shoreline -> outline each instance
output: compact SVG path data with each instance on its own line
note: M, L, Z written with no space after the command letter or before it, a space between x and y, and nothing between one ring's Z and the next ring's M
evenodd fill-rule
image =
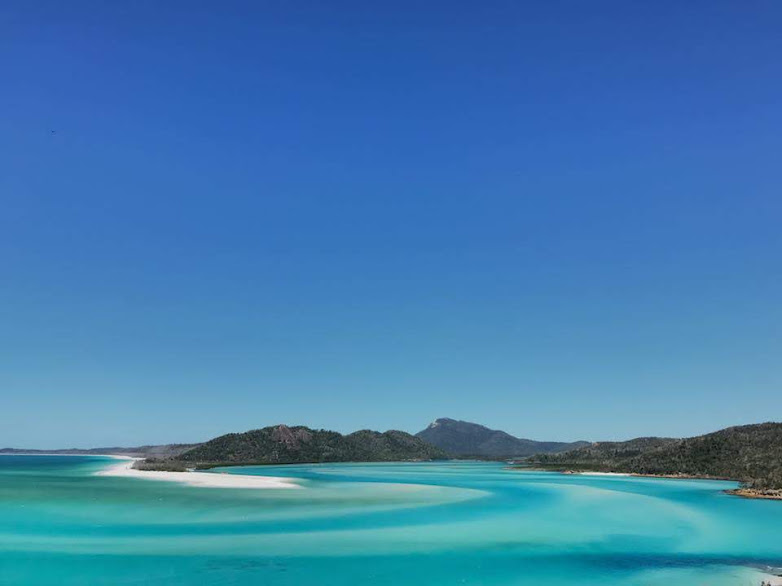
M730 495L748 499L774 500L778 500L782 501L782 490L778 489L769 489L765 490L761 489L743 488L737 488L739 489L726 490L725 493Z
M565 475L603 476L618 477L655 478L661 479L684 480L711 480L735 482L741 482L730 478L707 476L698 476L683 474L650 474L607 472L572 470L555 470L535 468L509 467L512 469L526 469L531 471L554 472ZM782 501L782 489L756 489L743 487L732 489L728 489L721 491L725 494L739 498L765 500L771 500Z
M598 472L582 471L566 470L564 471L560 471L561 474L570 475L578 475L601 476L611 476L624 477L633 476L629 473L609 472Z
M782 586L782 575L771 574L771 573L761 571L761 577L762 581L769 586Z
M591 472L569 471L561 471L560 474L577 475L606 476L618 476L644 478L653 478L678 480L716 480L721 481L740 482L734 479L706 476L698 476L682 474L651 474L629 473ZM782 490L778 489L758 489L739 487L740 488L723 490L722 492L728 495L746 499L775 500L782 501ZM778 586L782 586L781 581Z
M706 476L698 476L683 474L651 474L629 473L597 472L593 472L567 470L559 472L562 474L571 475L612 476L618 476L644 478L648 478L692 480L715 480L720 481L741 482L734 479L720 477ZM721 491L725 494L747 499L776 500L782 501L782 489L756 489L745 487L734 488Z
M668 479L695 480L725 481L740 483L741 481L732 478L712 476L705 475L701 476L681 473L671 474L648 474L629 472L607 472L583 470L539 468L522 466L510 466L509 469L520 470L526 470L538 472L549 472L567 475L581 475L627 477ZM753 490L751 489L731 489L734 490Z
M91 453L64 453L54 452L50 453L46 452L18 452L8 453L0 452L0 456L22 456L29 457L31 456L40 457L101 457L125 459L129 458L134 459L144 459L133 456L126 456L117 454Z
M94 473L95 476L104 476L134 478L150 480L174 482L190 486L216 488L269 489L299 489L303 487L293 479L289 478L266 476L242 475L223 473L201 472L190 471L184 472L161 471L139 470L133 467L135 462L144 459L122 456L110 455L111 458L122 460L122 462L108 466Z
M710 476L700 476L680 473L672 474L654 474L632 473L608 472L579 471L575 470L565 470L563 471L556 471L562 474L575 475L619 476L628 477L647 478L670 479L693 480L702 480L721 481L740 482L730 478Z

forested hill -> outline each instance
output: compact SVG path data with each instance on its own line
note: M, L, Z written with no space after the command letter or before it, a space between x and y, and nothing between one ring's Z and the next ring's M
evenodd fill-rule
M417 433L416 436L442 449L451 455L458 457L503 458L523 457L538 453L561 452L589 444L586 442L576 442L572 443L541 441L519 438L500 430L491 429L479 424L447 418L438 418L425 429Z
M527 460L535 466L558 470L581 470L622 472L644 474L705 476L740 480L757 489L782 489L782 423L763 423L728 428L701 436L682 439L658 438L640 438L624 442L599 442L580 449L558 454L546 454L534 456Z
M345 435L332 431L316 430L301 426L289 427L285 425L278 425L241 433L234 433L220 436L178 456L176 460L193 463L221 463L230 464L253 463L269 464L354 461L359 462L420 460L441 459L447 457L443 451L410 434L400 431L380 432L365 430Z

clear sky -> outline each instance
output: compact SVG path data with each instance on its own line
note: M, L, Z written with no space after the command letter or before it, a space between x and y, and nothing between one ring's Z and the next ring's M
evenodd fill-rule
M53 447L192 441L282 422L350 431L360 428L419 430L437 416L467 419L538 440L621 439L642 435L691 435L734 424L782 419L782 7L777 1L545 2L136 1L132 2L9 0L0 4L0 446Z

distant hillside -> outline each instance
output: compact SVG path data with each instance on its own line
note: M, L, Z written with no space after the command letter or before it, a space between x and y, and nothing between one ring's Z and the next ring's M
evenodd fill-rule
M587 445L587 442L564 443L560 442L542 442L526 439L517 438L503 431L493 430L478 424L446 418L439 418L422 431L416 434L418 438L422 439L454 456L501 458L524 457L539 453L559 452Z
M550 469L606 471L665 475L676 474L736 479L744 482L757 489L782 489L782 423L764 423L729 428L697 437L682 439L656 438L640 438L624 442L600 442L567 453L539 455L529 459L531 463Z
M120 455L134 457L169 458L175 457L182 453L195 447L201 444L167 444L165 445L151 445L132 447L110 447L83 449L76 448L47 450L29 449L5 448L0 449L0 455L5 454L48 454L71 455Z
M286 463L337 462L354 461L361 462L441 459L447 457L443 451L410 434L399 431L380 432L364 430L346 435L331 431L315 430L301 426L289 427L282 424L242 433L233 433L218 437L178 456L177 460L193 463L223 463L228 464L251 463L280 464Z

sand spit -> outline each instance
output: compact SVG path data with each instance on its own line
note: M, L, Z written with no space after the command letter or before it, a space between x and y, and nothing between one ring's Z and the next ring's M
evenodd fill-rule
M128 458L112 456L123 461L94 473L99 476L127 477L163 481L177 482L192 486L218 488L273 489L303 488L293 479L277 477L189 471L185 472L155 471L139 470L132 467L138 458Z

